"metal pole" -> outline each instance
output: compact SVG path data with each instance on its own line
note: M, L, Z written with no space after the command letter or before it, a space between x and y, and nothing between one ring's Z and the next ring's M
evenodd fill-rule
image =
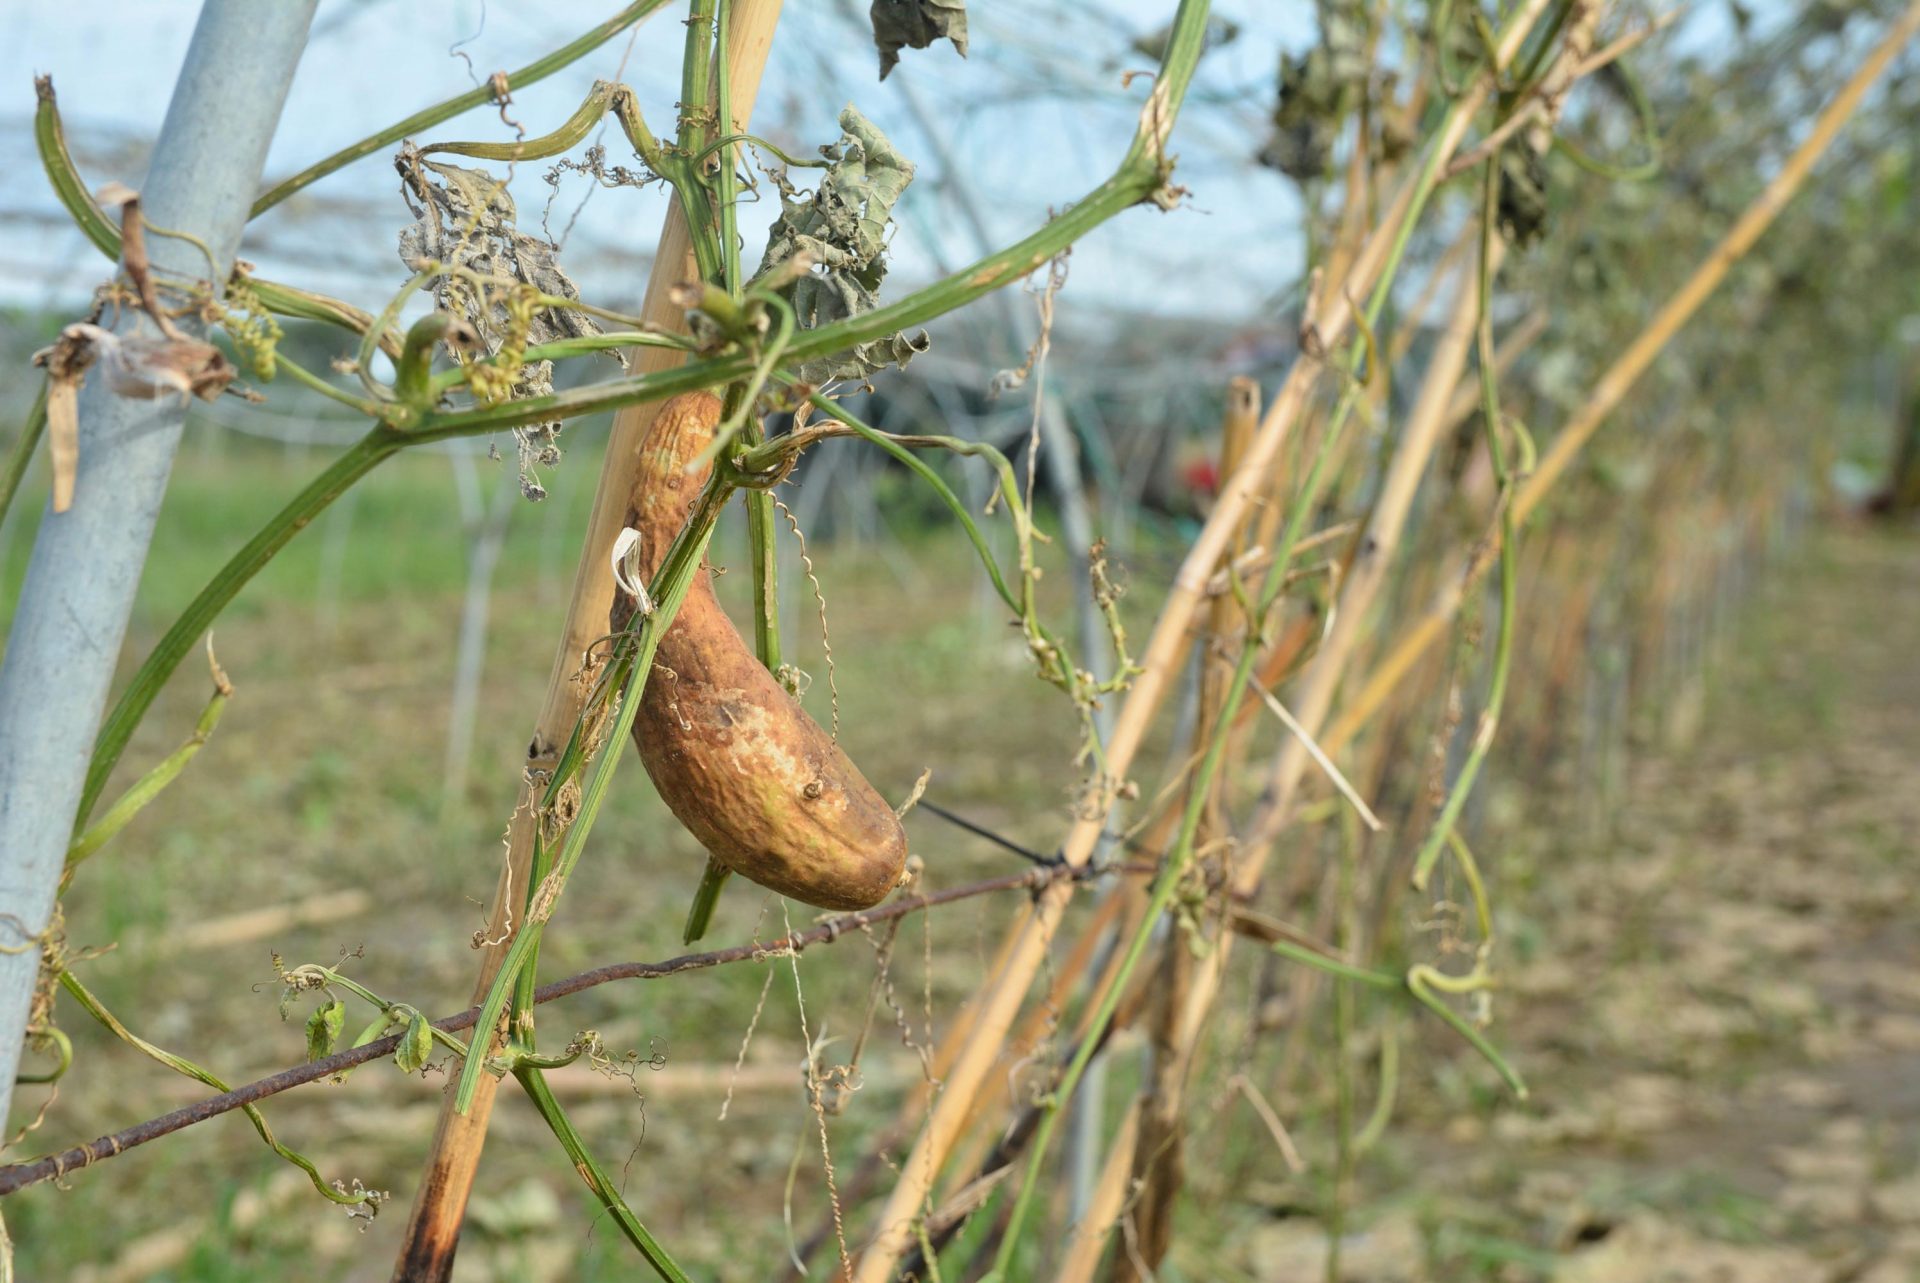
M185 416L180 399L121 399L90 379L79 397L80 455L73 505L64 513L44 512L0 670L0 927L0 1116L3 1132L41 952L33 946L49 924L89 760ZM198 236L213 253L221 280L230 269L292 76L302 53L317 0L205 0L154 152L141 203L151 225ZM187 240L154 234L147 243L157 278L203 280L210 268L200 249ZM138 314L127 312L120 329L143 324Z

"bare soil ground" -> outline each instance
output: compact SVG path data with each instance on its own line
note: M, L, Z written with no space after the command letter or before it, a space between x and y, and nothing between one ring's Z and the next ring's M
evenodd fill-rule
M1524 924L1521 957L1509 960L1498 1035L1534 1085L1530 1103L1489 1109L1413 1085L1413 1096L1363 1186L1359 1228L1344 1241L1342 1277L1353 1283L1484 1278L1572 1283L1907 1283L1920 1278L1920 669L1920 550L1909 536L1849 529L1828 534L1746 607L1708 672L1705 714L1691 746L1640 752L1621 796L1613 841L1569 854L1543 837L1506 855L1508 869L1531 866L1530 889L1503 893ZM1280 1221L1249 1232L1240 1260L1252 1278L1320 1278L1326 1251L1320 1224Z

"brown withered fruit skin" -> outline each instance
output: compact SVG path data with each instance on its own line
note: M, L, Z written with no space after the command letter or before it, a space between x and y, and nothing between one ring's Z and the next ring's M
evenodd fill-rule
M720 606L713 590L711 569L703 562L672 625L661 641L633 728L634 740L653 783L671 811L721 864L761 885L814 906L844 910L870 907L899 884L907 855L906 833L897 816L841 749L761 663ZM650 582L709 478L711 466L686 470L712 440L722 404L711 394L691 392L663 403L646 438L625 524L640 531L643 580ZM637 600L617 589L610 621L615 630L625 629L637 608Z

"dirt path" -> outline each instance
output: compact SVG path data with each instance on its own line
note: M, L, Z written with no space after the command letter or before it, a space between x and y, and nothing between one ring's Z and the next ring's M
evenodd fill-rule
M1905 1283L1920 1279L1920 799L1920 544L1858 529L1822 536L1789 572L1772 577L1716 658L1697 739L1687 751L1642 750L1631 769L1611 847L1576 856L1542 845L1508 859L1533 871L1531 888L1507 888L1510 991L1502 995L1496 1032L1535 1086L1529 1105L1493 1107L1426 1063L1427 1081L1370 1167L1359 1230L1343 1244L1348 1281L1500 1279L1588 1283ZM1283 1261L1307 1242L1282 1223L1257 1276L1319 1278Z

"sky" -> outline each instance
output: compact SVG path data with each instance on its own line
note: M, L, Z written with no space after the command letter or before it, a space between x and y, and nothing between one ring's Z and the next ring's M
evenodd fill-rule
M906 54L884 85L858 3L816 0L787 5L755 119L758 130L798 153L834 140L838 109L853 101L921 168L901 208L889 293L980 255L937 158L946 153L997 244L1017 239L1104 179L1124 152L1149 81L1123 86L1124 73L1152 66L1130 43L1168 21L1173 0L972 6L971 56L963 60L946 44ZM1241 27L1237 38L1206 55L1176 136L1178 178L1193 194L1179 211L1133 210L1076 246L1064 307L1252 319L1281 295L1300 272L1299 199L1290 181L1250 163L1271 107L1278 48L1312 38L1311 6L1228 0L1215 10ZM62 220L31 149L32 76L50 72L88 186L116 179L137 187L198 11L197 0L92 0L80 6L0 0L0 155L15 178L0 194L0 302L26 307L71 306L104 277L106 264ZM539 5L473 1L323 0L266 168L271 180L401 117L557 47L618 8L617 0L547 0ZM335 292L375 311L404 278L393 245L408 217L391 164L377 155L338 173L253 225L241 252L265 275ZM513 182L523 227L568 231L561 256L590 298L617 306L635 301L665 203L657 190L596 189L585 176L565 175L557 193L542 181L548 162L523 164ZM670 130L683 31L669 9L544 82L514 93L513 113L534 135L551 129L575 109L594 79L619 77L634 86L657 134ZM427 141L512 139L496 112L483 107L431 131ZM775 208L742 210L748 263L756 261ZM624 137L608 130L609 161L628 161Z

